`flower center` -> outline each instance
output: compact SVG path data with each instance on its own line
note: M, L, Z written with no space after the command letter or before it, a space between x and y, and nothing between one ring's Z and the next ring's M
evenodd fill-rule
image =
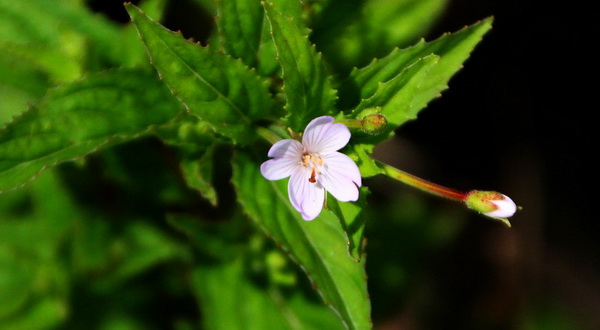
M317 174L321 174L320 168L323 164L323 161L319 154L313 153L303 153L302 158L301 165L307 168L311 168L311 175L308 180L309 182L313 183L317 183Z

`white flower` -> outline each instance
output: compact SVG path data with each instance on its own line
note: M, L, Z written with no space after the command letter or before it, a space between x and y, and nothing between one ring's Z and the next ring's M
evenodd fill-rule
M341 123L333 124L334 118L329 116L323 116L314 119L308 124L302 137L302 143L293 139L285 139L273 144L267 155L274 158L264 162L261 166L261 173L267 180L279 180L289 176L288 192L291 203L301 214L304 220L312 220L320 214L323 206L326 190L330 192L337 200L345 202L357 200L359 195L358 189L361 185L361 176L357 166L349 157L337 151L347 144L351 135L347 127Z
M513 200L504 194L500 194L499 198L495 199L488 200L497 208L495 210L485 213L487 216L495 218L508 218L514 215L517 210L517 207Z
M505 219L514 215L518 208L511 198L498 192L492 191L483 191L473 190L466 195L465 200L467 207L490 217L497 219Z

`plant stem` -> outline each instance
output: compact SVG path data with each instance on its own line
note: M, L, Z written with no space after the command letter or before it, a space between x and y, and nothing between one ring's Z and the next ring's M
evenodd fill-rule
M257 128L257 133L263 138L267 141L272 144L274 144L279 141L283 139L282 138L274 132L266 128L260 127Z
M382 169L384 174L401 182L415 188L432 194L438 196L457 201L464 201L468 194L466 193L436 184L415 176L386 164L376 160L376 162L379 168Z

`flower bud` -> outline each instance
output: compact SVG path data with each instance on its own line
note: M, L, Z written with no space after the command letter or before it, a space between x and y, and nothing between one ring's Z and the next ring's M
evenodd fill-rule
M465 199L466 206L489 217L503 221L509 226L511 225L506 218L511 217L518 210L516 205L507 195L492 191L479 191L475 190L468 193Z
M367 115L362 118L363 127L362 128L365 133L372 135L377 135L381 133L387 126L387 118L383 115L379 113L376 113Z

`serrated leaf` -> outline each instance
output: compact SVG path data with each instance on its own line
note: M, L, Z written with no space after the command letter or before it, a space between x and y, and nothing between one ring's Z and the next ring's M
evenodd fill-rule
M0 125L3 125L10 120L13 116L26 110L29 104L43 96L49 83L48 80L48 75L44 73L42 69L18 55L5 49L0 49L2 55L0 58Z
M410 119L416 118L418 106L415 106L416 99L427 80L430 73L438 63L439 57L435 55L430 55L417 61L408 67L395 77L385 82L380 82L377 89L373 95L367 99L363 99L360 103L353 111L350 116L357 118L362 118L361 111L375 107L381 107L380 113L386 117L388 124L382 132L374 136L369 135L361 137L357 137L357 140L367 141L374 144L386 139L393 134L393 131L404 122Z
M119 70L102 74L94 75L85 80L65 85L51 91L37 104L0 130L0 192L22 185L44 169L59 163L81 157L98 149L148 133L150 126L167 124L182 110L178 104L160 82L151 74L135 70Z
M440 57L437 65L429 73L427 79L423 81L418 94L414 96L413 107L415 112L426 106L429 101L436 97L447 88L447 84L451 77L457 72L486 32L491 28L492 18L488 18L452 34L447 34L431 42L422 41L411 47L404 49L396 49L384 58L375 61L363 68L354 70L349 78L340 89L340 93L344 98L340 99L339 106L343 109L351 108L361 99L367 99L373 96L380 87L380 83L389 81L400 74L416 62L429 55L434 54Z
M314 32L311 38L322 52L330 64L342 73L348 72L354 67L359 67L368 63L372 58L382 56L388 53L395 47L404 47L422 37L439 16L448 1L444 0L373 0L369 1L331 1L321 12L314 26Z
M268 115L271 107L271 99L265 82L240 62L183 39L180 34L173 33L149 18L138 8L131 4L125 5L147 49L153 64L166 84L191 113L196 115L209 124L219 133L226 136L239 143L249 143L256 137L252 123Z
M366 329L371 327L370 314L370 304L366 289L365 261L356 262L348 256L347 237L337 217L331 212L322 212L318 218L311 222L304 221L288 200L286 180L268 181L261 176L257 160L239 151L233 161L233 181L239 200L247 214L293 258L307 274L325 302L336 312L350 329Z
M229 0L225 1L217 1L217 14L216 21L222 43L221 45L225 50L229 54L235 58L239 58L248 66L253 67L257 67L257 58L259 46L261 39L264 13L259 0Z
M282 68L284 84L283 89L286 99L286 109L289 113L287 119L291 128L296 131L301 131L310 120L321 115L332 113L334 103L336 99L336 91L333 89L320 54L317 54L315 47L309 43L307 29L296 19L292 19L285 16L271 4L263 3L270 26L272 36L277 52L278 60Z

